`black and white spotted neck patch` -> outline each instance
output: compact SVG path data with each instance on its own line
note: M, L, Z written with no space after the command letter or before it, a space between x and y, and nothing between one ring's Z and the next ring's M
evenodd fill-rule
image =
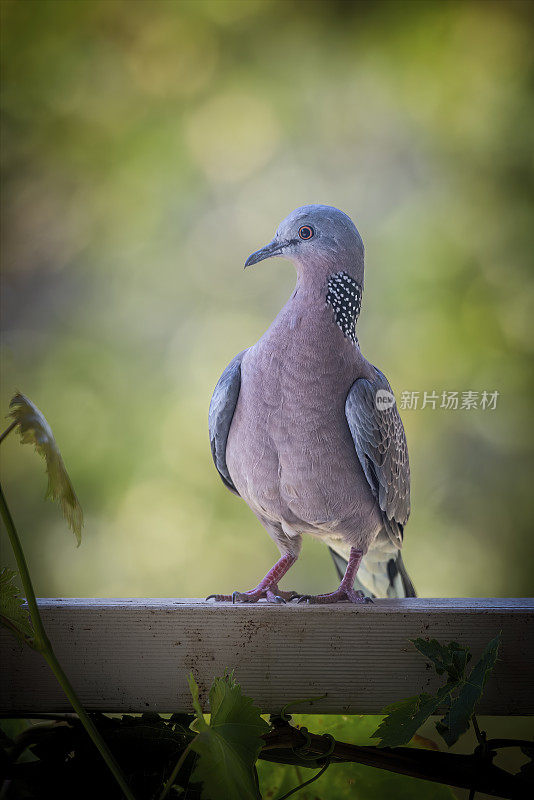
M357 340L355 330L355 325L361 309L361 299L362 293L361 288L357 283L348 273L341 271L330 276L328 283L328 290L326 300L333 310L336 323L346 337L357 345Z

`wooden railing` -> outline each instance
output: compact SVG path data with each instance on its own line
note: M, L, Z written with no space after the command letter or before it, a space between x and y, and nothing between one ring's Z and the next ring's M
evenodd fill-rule
M381 600L366 606L270 605L263 602L254 605L228 604L182 599L41 599L39 603L45 626L60 662L87 709L106 711L146 711L171 712L192 710L186 676L192 670L200 686L202 702L214 677L232 667L245 692L254 698L264 711L277 712L288 701L325 694L325 698L312 704L299 706L300 712L377 714L389 703L435 687L437 678L408 640L421 636L469 645L476 660L490 639L502 632L501 654L478 707L479 714L525 715L534 713L534 599L423 599ZM41 656L19 643L7 629L0 633L0 711L5 714L68 711L70 706Z

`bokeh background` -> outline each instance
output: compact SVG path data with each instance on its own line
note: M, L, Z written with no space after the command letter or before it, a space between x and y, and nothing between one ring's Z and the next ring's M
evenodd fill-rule
M200 0L185 2L3 0L3 87L2 416L18 388L41 407L54 430L86 514L83 544L78 551L55 506L43 502L45 482L41 461L11 435L2 446L2 478L40 596L198 596L254 586L278 553L245 504L225 490L212 464L207 431L207 410L212 389L228 360L261 335L293 289L294 275L290 264L275 259L243 274L245 256L270 239L279 221L297 205L315 202L337 205L353 217L366 243L366 285L358 335L364 354L387 374L396 391L499 391L497 410L404 410L412 467L412 516L406 531L405 560L421 596L518 596L532 593L533 390L532 352L533 276L533 4L529 2L292 2L288 0ZM289 582L302 592L334 589L334 570L321 543L307 541ZM4 538L2 562L12 561Z

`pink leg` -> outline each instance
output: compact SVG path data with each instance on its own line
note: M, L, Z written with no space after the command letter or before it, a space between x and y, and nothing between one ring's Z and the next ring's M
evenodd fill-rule
M235 591L230 595L215 594L209 595L206 599L208 600L212 598L218 601L237 602L256 602L262 598L266 598L270 601L280 603L298 596L295 592L280 592L277 586L278 582L295 562L298 557L288 554L280 558L272 568L254 589L244 592Z
M353 547L351 547L348 563L344 576L338 588L335 592L313 596L311 595L304 595L299 598L298 602L306 602L323 604L334 603L341 601L348 601L354 603L368 603L373 601L369 598L364 596L363 592L359 591L355 591L353 587L356 574L363 556L363 552Z

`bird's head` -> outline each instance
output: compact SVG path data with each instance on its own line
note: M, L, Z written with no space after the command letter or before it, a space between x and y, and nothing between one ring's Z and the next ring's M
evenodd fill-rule
M272 241L249 256L245 263L245 268L266 259L277 255L295 263L297 272L304 275L309 271L326 273L343 269L353 276L359 285L363 285L364 247L359 232L349 217L337 208L323 205L307 205L296 209L281 222Z

